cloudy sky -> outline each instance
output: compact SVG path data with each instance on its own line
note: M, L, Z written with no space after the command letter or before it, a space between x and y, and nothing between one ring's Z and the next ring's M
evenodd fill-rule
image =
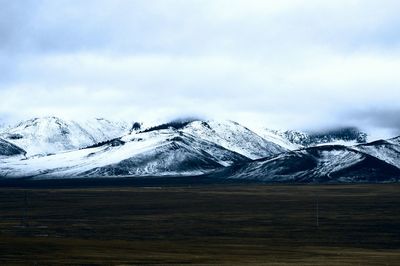
M0 120L7 121L47 115L56 115L69 118L98 117L119 118L144 121L163 121L182 116L196 116L208 118L230 119L249 124L264 124L272 128L316 129L327 127L354 125L375 134L400 134L400 15L400 0L337 0L331 1L309 0L148 0L0 0Z

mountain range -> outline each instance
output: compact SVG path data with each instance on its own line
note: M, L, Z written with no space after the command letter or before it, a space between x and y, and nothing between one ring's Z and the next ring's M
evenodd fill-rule
M0 138L12 143L27 151L27 156L40 155L46 155L81 148L88 146L93 145L102 141L118 137L127 133L129 128L129 124L125 122L112 122L108 120L100 118L80 122L69 120L65 120L55 117L45 117L41 118L36 118L21 122L15 126L4 129L0 132Z
M174 121L150 127L144 127L138 122L117 122L99 118L80 122L52 117L42 117L24 121L14 126L3 127L0 131L0 177L5 178L31 178L35 179L52 178L97 177L121 177L192 176L276 182L314 183L325 182L397 182L400 178L400 137L372 142L367 142L367 135L354 128L343 128L314 133L307 133L296 131L279 131L267 129L251 129L233 121L199 120Z

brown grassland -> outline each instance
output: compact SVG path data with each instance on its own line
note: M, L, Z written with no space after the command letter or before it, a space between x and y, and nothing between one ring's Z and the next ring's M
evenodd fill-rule
M196 186L57 188L18 188L6 187L0 188L0 265L52 265L59 264L88 265L107 264L111 265L142 264L210 264L317 265L400 265L400 184L342 185L273 185L251 184L205 184ZM318 227L317 222L317 201L318 205Z

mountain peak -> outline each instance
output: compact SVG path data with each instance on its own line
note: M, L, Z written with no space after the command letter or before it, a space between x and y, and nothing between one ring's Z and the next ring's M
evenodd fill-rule
M283 137L292 143L306 147L314 146L319 145L338 144L348 146L359 144L367 142L367 134L354 127L346 127L342 128L339 128L320 131L312 132L304 132L292 130L280 131L275 130L271 132Z
M214 120L182 119L143 129L141 123L121 123L99 118L80 122L49 116L34 118L23 122L0 133L0 174L12 176L70 177L93 176L115 176L200 175L214 172L218 177L235 178L253 178L267 181L288 182L346 182L375 181L379 182L395 180L400 176L400 137L388 140L356 145L349 147L344 146L366 141L366 134L355 128L342 128L318 132L307 133L293 130L279 131L265 129L261 131L252 130L232 120ZM28 157L14 156L26 153Z
M27 151L27 156L39 155L43 155L61 152L80 148L96 144L96 143L116 138L126 134L128 129L128 124L112 122L105 119L94 119L81 122L66 120L53 116L46 116L44 117L38 117L23 121L13 127L8 128L2 131L0 137L18 146Z

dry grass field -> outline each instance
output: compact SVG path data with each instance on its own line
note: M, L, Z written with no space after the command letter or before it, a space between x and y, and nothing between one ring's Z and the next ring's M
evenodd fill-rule
M400 265L400 184L370 185L273 185L251 184L203 184L195 186L156 186L144 187L120 186L65 188L20 188L6 187L0 188L0 265L52 265L59 264L73 265L180 264L212 264L315 265ZM317 200L318 204L318 227L317 222Z

